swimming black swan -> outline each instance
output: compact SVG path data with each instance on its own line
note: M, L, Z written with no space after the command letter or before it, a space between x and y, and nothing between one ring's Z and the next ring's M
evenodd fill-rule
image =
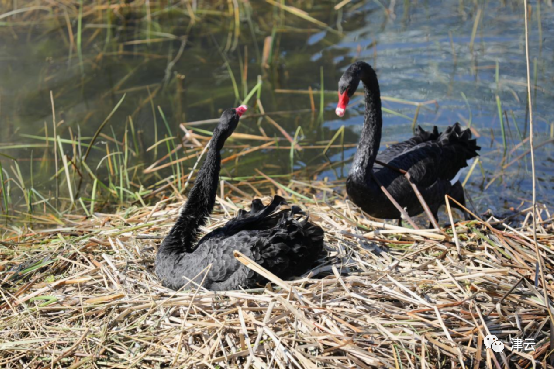
M380 91L376 73L370 65L361 60L349 66L339 81L339 101L335 113L342 118L351 96L355 93L360 81L364 84L365 106L364 123L356 153L346 183L347 192L352 201L370 215L382 219L402 219L399 211L380 188L381 183L401 207L406 209L410 216L422 213L423 208L410 184L404 175L391 167L407 171L436 219L439 207L445 203L446 193L465 206L464 192L461 184L458 180L462 168L467 167L467 161L477 156L480 149L475 139L471 139L471 130L463 130L458 122L442 133L438 133L436 125L430 133L418 127L415 136L406 141L390 146L377 156L382 134L382 117ZM376 160L391 166L385 167L375 162ZM451 205L463 211L458 205L451 201ZM465 220L469 219L469 214L464 212Z
M280 205L287 203L279 196L275 196L270 204L265 207L259 199L252 200L250 212L240 210L237 217L206 235L196 244L198 234L214 207L221 163L220 151L226 140L237 127L240 117L247 110L246 105L237 108L224 111L210 141L205 161L198 173L197 178L186 203L172 229L159 247L155 264L156 273L166 287L178 289L188 283L192 289L197 287L191 280L210 290L227 290L258 287L264 283L265 279L239 262L233 255L233 251L237 250L281 278L286 279L303 274L308 271L324 252L323 243L323 229L308 222L308 218L296 205L289 210L276 211ZM297 219L297 214L304 215L303 219Z

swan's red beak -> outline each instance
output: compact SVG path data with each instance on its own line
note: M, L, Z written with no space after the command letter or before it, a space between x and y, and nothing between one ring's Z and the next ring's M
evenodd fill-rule
M248 109L246 105L241 105L235 109L236 111L236 113L240 118L247 110Z
M349 101L349 97L347 94L347 90L345 90L342 95L339 92L339 101L337 106L336 111L337 116L342 117L343 117L347 106Z

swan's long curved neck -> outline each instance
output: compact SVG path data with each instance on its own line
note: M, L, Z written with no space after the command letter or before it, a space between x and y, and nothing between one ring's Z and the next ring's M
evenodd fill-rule
M377 78L374 70L369 66L361 72L362 75L361 80L364 86L365 107L364 122L359 143L357 149L349 174L352 179L361 183L369 183L373 181L372 170L378 152L382 134L382 116L380 92Z
M178 242L164 243L161 247L169 248L173 249L166 251L192 252L197 240L200 227L205 225L207 219L214 208L221 164L221 157L220 152L227 137L216 129L212 138L204 163L199 171L194 185L189 194L187 202L181 212L177 221L169 233L169 237L180 240Z

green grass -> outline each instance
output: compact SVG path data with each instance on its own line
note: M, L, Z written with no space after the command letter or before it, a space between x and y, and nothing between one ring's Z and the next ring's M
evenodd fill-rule
M3 209L4 213L7 214L9 209L9 197L8 186L6 186L6 181L4 178L4 169L3 169L1 161L0 162L0 190L2 191Z
M506 138L505 125L502 112L502 107L501 103L500 98L497 94L496 96L496 100L498 111L498 115L500 123L502 136L504 154L506 153L507 147L507 142Z
M472 113L470 105L468 100L466 96L463 91L461 92L460 92L463 99L467 107L469 116L468 123L468 127L471 128L472 122Z
M83 8L83 0L79 0L79 4L78 8L79 8L78 20L77 41L77 49L78 53L79 65L81 72L81 73L84 77L84 64L82 50L82 30Z
M300 126L298 126L295 133L293 141L291 144L290 152L289 157L290 155L290 163L291 173L294 169L294 155L296 150L295 148L298 142L298 138L301 131L302 133L302 127Z
M320 107L319 114L320 120L324 120L323 119L325 104L324 95L326 95L322 92L325 91L324 86L324 76L323 67L320 67Z
M178 150L174 140L167 140L166 143L168 149L169 161L175 162L172 166L173 176L178 180L177 185L178 190L180 191L182 190L181 171L181 167L178 162L179 158ZM168 132L168 135L171 136L172 132L168 122L163 111L159 105L158 109L164 123Z

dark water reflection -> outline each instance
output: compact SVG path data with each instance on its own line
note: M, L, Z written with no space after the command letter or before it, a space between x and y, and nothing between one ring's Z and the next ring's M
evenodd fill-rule
M284 93L278 90L321 90L334 91L343 69L355 59L367 60L377 69L383 95L415 102L438 101L419 109L417 122L425 128L450 125L458 121L473 128L480 137L482 170L477 165L465 187L479 212L490 208L497 212L531 199L530 161L527 155L502 170L502 165L513 161L528 149L528 141L517 147L528 135L524 28L522 1L465 2L461 1L352 1L338 11L333 9L337 2L322 1L290 3L330 26L331 30L261 1L240 2L241 16L238 37L234 29L234 17L213 13L229 11L226 2L205 7L194 24L178 1L162 14L152 13L153 22L148 24L143 8L86 16L83 21L83 65L71 44L62 10L59 17L38 17L38 13L2 19L0 53L0 153L16 158L28 189L32 186L46 198L54 196L52 141L45 150L44 142L28 135L53 137L50 90L54 96L60 138L69 139L81 135L87 143L124 94L125 99L102 133L122 141L131 115L137 138L138 157L129 159L131 182L147 186L173 174L170 168L144 176L141 171L168 152L165 143L150 151L144 151L168 133L157 106L162 110L174 135L182 133L177 124L219 117L221 109L238 105L226 60L233 73L241 99L256 85L258 75L262 76L261 101L266 112L304 109L293 114L271 115L293 138L298 127L302 127L302 146L325 145L344 124L346 144L356 144L363 119L363 105L354 103L344 119L335 117L336 94L325 94L325 110L319 118L319 95L314 95L315 113L306 110L312 105L308 94ZM535 131L537 144L554 138L554 107L551 86L554 79L554 41L549 36L554 24L554 10L548 2L532 2L531 45ZM293 164L296 179L326 178L340 182L347 173L349 161L315 174L318 166L353 156L354 148L333 148L324 156L321 149L307 149L294 153ZM224 166L224 176L253 176L255 167L269 175L291 174L290 150L258 150ZM410 138L416 106L386 101L382 105L398 114L385 114L384 144ZM548 143L536 151L539 201L553 205L554 144ZM116 145L101 136L87 163L108 186L109 169L106 159L96 168L106 153L106 143L116 152ZM266 120L246 119L236 132L282 137L281 133ZM262 67L264 39L273 34L274 46L268 67ZM505 157L496 95L500 101L506 133L507 153ZM0 155L1 164L13 179L16 169L12 160ZM13 204L25 205L21 192L13 183L11 191ZM93 180L86 180L80 194L89 198ZM245 59L248 64L247 87L240 82ZM64 152L71 158L80 147L64 144ZM69 8L73 35L77 32L77 19ZM236 140L232 144L259 145L259 141ZM479 21L472 48L471 37L477 16ZM67 185L60 185L60 196L68 197ZM187 174L195 160L191 159L182 166ZM213 123L196 127L211 130ZM228 149L227 156L240 149ZM4 146L23 145L10 150ZM74 188L79 180L72 177Z

